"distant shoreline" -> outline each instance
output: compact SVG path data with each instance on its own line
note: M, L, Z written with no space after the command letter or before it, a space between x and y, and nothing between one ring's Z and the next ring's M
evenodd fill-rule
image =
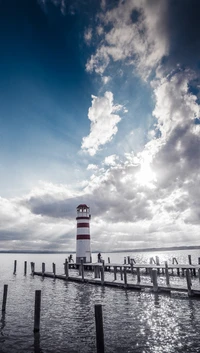
M187 250L191 250L200 249L200 245L198 246L180 246L166 247L150 248L130 249L115 250L111 251L107 251L95 250L91 252L94 253L99 253L97 252L106 253L112 253L135 252L151 252L162 251L166 251ZM2 254L6 253L7 255L8 253L15 254L64 254L69 253L73 254L77 252L73 251L50 251L46 250L42 251L22 250L0 250L0 255L2 252Z

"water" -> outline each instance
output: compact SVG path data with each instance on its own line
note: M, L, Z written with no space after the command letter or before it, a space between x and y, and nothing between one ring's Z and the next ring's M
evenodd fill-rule
M62 274L65 256L58 254L0 254L0 300L3 295L3 285L8 283L8 296L6 314L1 316L0 329L0 352L12 353L35 352L92 353L96 352L94 309L94 305L100 302L103 306L105 352L113 353L117 352L156 353L200 352L200 301L196 299L189 299L186 294L176 293L169 295L156 295L147 291L141 292L112 288L76 283L69 283L62 280L30 276L30 262L35 261L37 270L41 270L41 263L46 262L46 271L51 271L53 261L57 266L57 273ZM178 251L180 252L134 253L118 253L102 254L105 259L109 256L112 262L122 263L125 255L133 257L139 262L148 262L149 258L158 254L161 261L171 261L173 257L177 257L179 263L188 263L188 251ZM34 296L36 289L41 289L42 293L41 314L41 327L40 334L33 335ZM197 259L200 255L200 251L194 250L189 252L192 256L192 260L197 264ZM28 276L23 275L24 261L28 261ZM17 262L17 275L13 276L13 263L16 258ZM182 281L175 276L169 280L176 281ZM96 261L97 255L93 254L93 260ZM108 272L107 276L114 276ZM146 278L142 275L142 280Z

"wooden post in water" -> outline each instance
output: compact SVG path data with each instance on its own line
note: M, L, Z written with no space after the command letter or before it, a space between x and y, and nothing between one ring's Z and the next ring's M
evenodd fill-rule
M101 304L96 304L95 307L95 314L96 332L96 337L97 353L104 353L104 338L103 323L102 306Z
M186 277L188 292L188 296L191 296L192 295L191 284L191 278L189 269L186 269Z
M160 257L156 256L156 265L159 266L160 266L160 263L159 258ZM160 268L158 268L157 271L157 273L160 273Z
M169 262L165 261L165 269L166 281L166 285L169 286L170 284L169 276L168 263Z
M156 269L153 269L152 271L153 285L153 290L154 292L158 292L158 288L157 277L157 273Z
M69 277L69 266L68 261L69 260L65 259L64 269L66 278L67 281Z
M131 272L133 275L133 259L131 259Z
M2 308L2 312L5 312L6 308L7 296L8 286L6 283L4 286L3 299Z
M45 272L45 263L42 263L42 275L44 278Z
M122 266L120 266L120 270L121 280L123 280L123 273Z
M125 266L124 267L124 286L126 289L127 285L127 270Z
M130 256L127 257L128 264L130 264Z
M82 282L84 282L84 269L83 258L81 258L81 270Z
M140 269L138 266L136 270L137 270L137 283L140 283L141 278L140 277Z
M13 274L15 275L16 274L17 264L17 260L14 260L14 269Z
M114 280L118 279L117 278L117 268L118 267L114 266Z
M200 269L198 269L198 273L199 283L200 281Z
M101 285L104 285L104 267L103 265L100 269L101 277Z
M31 262L31 274L33 277L35 270L35 263L33 262Z
M200 257L198 257L198 263L200 266Z
M108 263L110 263L110 257L108 257Z
M25 261L24 264L24 274L26 277L27 271L27 261Z
M126 264L126 257L124 257L124 264Z
M188 255L188 259L189 265L192 265L191 256L192 255Z
M36 290L35 293L35 302L34 319L34 332L39 332L40 328L40 318L41 302L41 290Z
M52 268L54 276L55 279L56 276L56 264L54 263L52 263Z

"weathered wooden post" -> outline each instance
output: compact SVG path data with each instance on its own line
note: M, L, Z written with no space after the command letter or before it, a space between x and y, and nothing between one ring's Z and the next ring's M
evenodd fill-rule
M42 275L44 278L45 272L45 263L42 263Z
M153 290L154 292L158 292L158 288L157 277L157 273L156 269L153 269L152 271L153 285Z
M126 264L126 257L124 257L124 264Z
M131 272L133 275L133 259L131 259Z
M56 276L56 264L54 263L52 263L52 268L54 276L55 279Z
M101 285L104 285L104 267L103 265L100 269L101 277Z
M110 257L108 257L108 263L110 263Z
M69 277L69 266L68 261L69 260L65 259L64 269L66 278L67 281Z
M84 282L84 267L83 258L81 258L81 270L82 282Z
M114 280L118 279L117 278L117 268L118 267L114 266Z
M192 295L191 284L192 286L191 281L191 277L189 269L186 269L186 277L188 292L188 296L191 296Z
M4 286L3 298L2 307L2 312L5 312L6 308L7 296L8 286L6 283Z
M35 302L34 319L34 332L39 332L40 328L40 318L41 302L41 290L36 290L35 293Z
M198 275L199 281L200 283L200 267L198 270Z
M27 271L27 261L25 261L24 264L24 274L26 277Z
M121 280L123 280L123 273L122 266L120 266L120 270Z
M166 281L166 285L168 285L169 287L170 283L169 276L168 263L169 262L165 261L165 269Z
M160 257L156 256L156 265L159 266L160 266L160 263L159 258ZM157 268L157 273L160 273L160 268Z
M31 262L31 274L33 277L35 270L35 263L33 262Z
M141 281L140 276L140 268L137 267L136 271L137 269L137 283L140 283L140 279Z
M131 262L130 257L129 255L127 258L129 266L130 264L130 260Z
M192 255L188 255L188 259L189 265L192 265L191 256Z
M198 263L200 266L200 257L198 257Z
M124 286L126 289L127 285L127 270L125 266L124 267Z
M95 307L95 314L96 332L96 339L97 349L97 353L104 353L104 338L103 323L102 306L101 304L96 304Z
M14 269L13 274L15 275L16 274L17 264L17 260L14 260Z

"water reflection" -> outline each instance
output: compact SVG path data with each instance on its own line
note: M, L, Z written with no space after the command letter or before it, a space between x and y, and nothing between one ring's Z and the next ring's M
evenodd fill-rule
M5 312L2 312L1 323L1 335L3 335L3 330L6 324L5 317Z
M34 333L34 353L43 353L42 349L40 347L40 333L38 332L39 333Z

